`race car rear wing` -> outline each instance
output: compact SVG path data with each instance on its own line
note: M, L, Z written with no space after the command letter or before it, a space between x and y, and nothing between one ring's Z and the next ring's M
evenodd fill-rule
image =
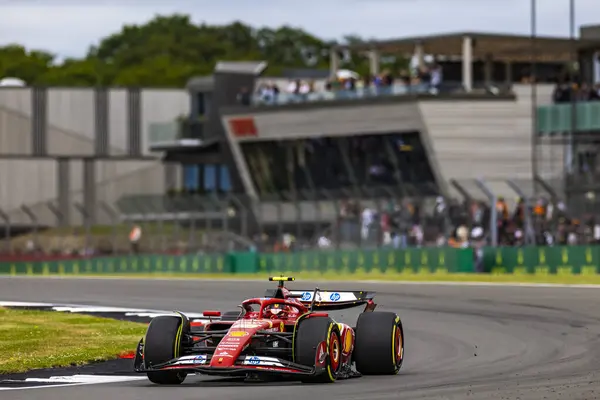
M289 297L295 298L299 300L308 307L312 306L315 309L325 310L328 309L330 310L354 307L369 303L374 299L376 292L360 291L342 291L320 290L291 290ZM275 297L278 290L266 290L265 297Z
M373 311L377 305L373 301L376 293L367 291L338 291L320 290L318 287L312 290L290 290L284 287L284 282L289 281L295 281L295 277L278 276L280 277L269 277L269 281L274 281L278 282L278 288L273 290L267 289L265 293L265 298L285 298L284 289L288 297L299 299L302 303L310 309L330 310L350 308L366 304L365 311Z

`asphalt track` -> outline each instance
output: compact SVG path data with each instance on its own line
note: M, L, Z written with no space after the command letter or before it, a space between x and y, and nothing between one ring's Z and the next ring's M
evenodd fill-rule
M181 387L161 387L142 381L109 384L2 392L2 400L32 399L65 400L78 399L95 400L118 399L122 400L205 399L251 399L285 398L289 400L315 398L359 400L400 399L600 399L600 289L510 287L494 286L440 286L426 285L327 283L321 288L377 290L380 308L397 311L402 316L406 335L406 358L401 374L390 377L367 377L325 385L306 385L291 383L245 384L227 380L204 377L189 377ZM260 295L269 282L239 282L176 280L86 280L19 278L2 278L0 282L0 300L53 302L193 311L218 308L234 309L240 299ZM294 282L291 288L311 288L316 283Z

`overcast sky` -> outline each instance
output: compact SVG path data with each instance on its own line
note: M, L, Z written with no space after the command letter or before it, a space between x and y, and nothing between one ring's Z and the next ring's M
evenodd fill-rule
M463 31L500 32L528 34L530 30L530 0L303 0L299 1L279 0L156 0L0 0L0 45L16 43L53 52L62 57L83 55L89 46L108 34L118 31L123 24L143 23L157 14L184 13L192 15L194 21L218 24L241 20L254 26L274 26L289 24L300 27L323 38L340 38L346 34L356 34L369 38L385 39L426 34ZM545 35L569 36L569 0L538 0L538 32ZM600 23L600 0L576 0L576 25Z

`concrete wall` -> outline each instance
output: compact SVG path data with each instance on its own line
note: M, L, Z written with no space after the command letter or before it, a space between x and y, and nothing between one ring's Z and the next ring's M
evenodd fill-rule
M430 159L438 180L451 195L458 195L447 183L453 178L462 183L467 182L481 198L484 194L472 183L475 178L485 178L497 194L515 198L516 194L506 183L507 179L517 180L525 193L533 192L532 169L532 104L531 85L515 85L516 101L499 99L489 100L463 98L422 100L418 102L402 102L383 104L360 104L312 109L284 109L277 111L263 110L252 115L224 115L223 120L228 138L233 147L236 161L242 171L248 170L237 144L242 141L286 139L327 135L346 135L350 133L386 133L418 130L422 133L425 145L432 156ZM545 179L554 180L560 177L564 164L562 146L538 146L538 170ZM229 119L252 116L258 132L258 137L236 138L229 128ZM537 85L537 104L550 104L553 85ZM242 175L244 184L253 192L251 177Z
M336 136L345 136L351 133L373 133L380 132L385 133L407 131L419 131L423 129L423 123L418 111L417 102L401 102L392 104L372 105L357 105L346 107L305 109L270 111L252 114L223 115L222 121L228 141L231 147L234 160L247 193L253 197L257 197L257 193L251 178L249 168L240 149L239 143L245 141L292 139L307 137ZM257 137L236 137L230 126L230 120L248 117L252 118L259 133Z
M48 152L52 155L93 155L95 113L93 89L48 89ZM27 222L27 218L17 209L23 204L34 207L45 223L53 223L55 219L43 203L57 199L57 169L55 161L30 159L16 160L0 160L0 209L8 212L18 222ZM124 194L140 194L165 193L164 170L161 161L100 161L96 167L97 198L112 204ZM31 115L31 90L27 88L0 88L0 155L26 155L31 153ZM148 130L151 123L169 121L189 112L189 97L184 90L162 90L148 89L142 91L141 104L142 124L142 148L146 156L151 154L148 150ZM109 119L110 155L121 155L126 153L128 138L127 132L128 120L127 93L125 89L114 89L109 92ZM70 169L70 193L73 201L81 201L83 185L83 170L81 162L72 161ZM70 215L78 217L74 210Z
M317 136L310 133L318 133L318 136L345 136L350 132L360 133L377 132L418 131L424 127L417 110L417 102L403 102L401 103L387 104L374 106L370 105L353 106L334 109L326 108L272 112L267 112L253 115L255 123L260 134L255 138L237 138L236 141L245 141L292 139L310 136ZM244 116L236 115L235 117L223 116L223 122L228 129L229 120Z
M505 179L512 179L519 182L519 186L526 192L533 192L532 171L532 102L531 85L516 85L515 90L517 97L517 102L482 102L464 101L442 102L421 102L419 107L439 170L445 181L455 179L468 186L470 181L477 178L484 178L496 193L509 197L516 197L515 192L505 183ZM559 178L564 166L563 151L562 146L543 145L537 148L538 156L538 170L545 179L552 180ZM553 85L537 85L537 101L539 105L551 104Z
M538 174L549 183L553 185L555 190L561 191L564 189L563 182L563 176L565 165L565 146L561 144L550 144L546 141L542 141L538 143L536 151ZM518 115L527 117L527 119L522 119L522 124L518 127L525 132L531 133L531 126L532 120L531 114L532 102L531 85L518 85L515 89L518 95ZM552 104L552 94L554 89L554 85L537 85L537 103L539 106Z

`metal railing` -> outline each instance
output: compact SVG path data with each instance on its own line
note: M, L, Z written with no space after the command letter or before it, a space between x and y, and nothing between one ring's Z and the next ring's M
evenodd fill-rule
M302 198L281 196L276 198L258 200L230 194L216 195L192 195L186 194L129 196L122 198L115 204L98 203L95 210L86 210L82 204L74 203L72 209L79 214L81 224L68 226L66 217L53 202L46 203L44 209L55 218L51 223L41 223L40 211L24 205L18 210L0 210L1 237L0 252L11 254L89 255L94 254L226 252L231 251L292 251L298 249L365 248L416 246L442 246L466 232L470 239L492 246L560 243L575 235L580 244L595 241L590 232L597 210L595 197L587 199L593 213L582 207L569 211L566 201L544 181L494 180L476 179L450 182L456 197L417 196L403 191L395 191L325 192L312 196L305 194ZM140 240L131 240L130 235L135 227L141 234Z
M435 87L429 84L418 83L410 84L396 83L390 86L376 86L372 85L365 87L359 85L354 89L347 89L340 85L336 85L330 90L317 90L307 93L280 93L276 95L269 92L254 94L252 102L257 105L275 105L329 101L358 99L375 97L398 96L402 96L420 94L434 94L465 93L462 82L452 81L445 81ZM474 82L474 89L492 96L511 93L511 87L505 83L496 83Z

